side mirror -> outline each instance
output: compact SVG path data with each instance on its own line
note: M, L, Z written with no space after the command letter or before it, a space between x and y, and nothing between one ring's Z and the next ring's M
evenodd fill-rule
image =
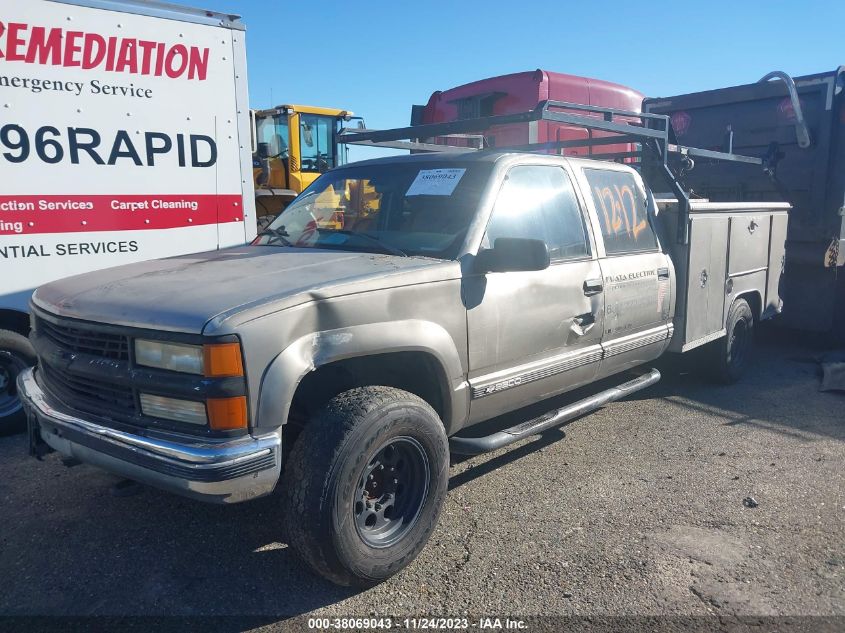
M496 272L540 271L548 268L550 264L550 258L547 245L543 240L522 238L496 238L492 249L482 249L475 258L475 270L481 273Z

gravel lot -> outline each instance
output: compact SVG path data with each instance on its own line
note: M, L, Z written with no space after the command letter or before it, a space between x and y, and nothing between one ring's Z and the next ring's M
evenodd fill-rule
M148 489L128 498L112 495L113 477L86 466L65 468L54 453L40 463L26 456L24 436L0 438L0 615L256 615L268 626L294 615L346 616L505 615L845 615L845 394L819 393L813 349L777 340L782 334L768 333L751 375L736 387L714 387L692 374L664 371L664 380L652 389L511 449L454 463L447 503L438 529L419 559L397 577L365 593L335 587L305 571L280 539L280 515L274 497L231 508L207 506ZM745 508L742 499L752 496L760 506Z

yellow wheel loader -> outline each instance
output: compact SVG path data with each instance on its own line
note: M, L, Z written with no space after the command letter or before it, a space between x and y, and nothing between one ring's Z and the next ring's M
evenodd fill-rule
M253 127L253 172L259 229L266 225L300 193L322 173L345 162L345 153L338 141L338 134L343 124L353 119L362 120L349 111L339 109L296 105L281 105L271 109L252 111Z

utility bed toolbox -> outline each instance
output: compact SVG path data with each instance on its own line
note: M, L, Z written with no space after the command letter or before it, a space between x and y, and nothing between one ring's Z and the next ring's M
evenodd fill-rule
M724 335L727 312L735 298L742 296L749 302L756 319L769 317L781 310L777 284L783 271L789 203L718 203L705 200L690 200L689 245L664 238L676 267L677 285L677 301L674 322L674 336L670 346L671 351L682 352L692 349ZM657 197L658 220L668 236L676 234L678 220L677 201L673 198ZM759 290L752 289L765 288L765 296L760 296Z

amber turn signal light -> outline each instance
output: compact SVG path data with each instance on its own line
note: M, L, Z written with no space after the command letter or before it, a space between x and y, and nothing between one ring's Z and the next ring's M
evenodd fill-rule
M204 375L207 377L236 377L244 375L242 356L239 343L235 342L234 343L207 344L203 346Z
M247 404L245 396L239 396L228 398L213 398L207 400L207 410L209 427L214 430L224 431L242 429L247 429Z

